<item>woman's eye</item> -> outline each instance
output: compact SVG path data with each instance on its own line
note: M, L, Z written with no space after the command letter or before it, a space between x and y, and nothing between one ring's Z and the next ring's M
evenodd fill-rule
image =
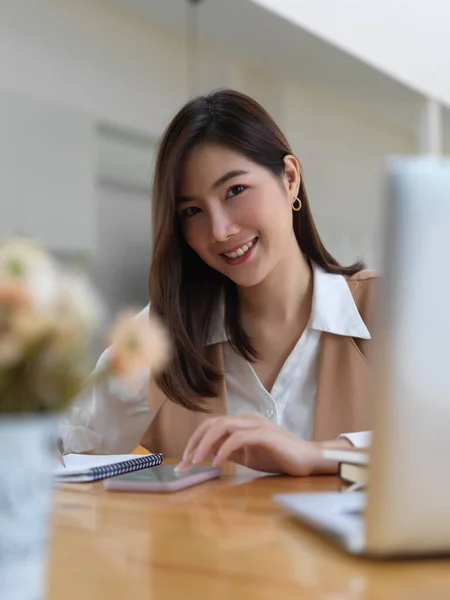
M246 188L245 186L241 185L233 185L227 192L226 198L230 198L236 196L242 193Z
M182 211L182 214L183 218L189 218L200 212L200 209L197 207L188 207Z

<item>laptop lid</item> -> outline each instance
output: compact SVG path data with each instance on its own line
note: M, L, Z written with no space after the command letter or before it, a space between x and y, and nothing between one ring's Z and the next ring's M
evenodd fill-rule
M369 552L382 554L397 553L438 553L450 550L450 160L418 157L392 159L388 165L387 178L388 184L383 275L381 285L378 323L373 332L373 377L371 388L374 427L366 524L366 545Z

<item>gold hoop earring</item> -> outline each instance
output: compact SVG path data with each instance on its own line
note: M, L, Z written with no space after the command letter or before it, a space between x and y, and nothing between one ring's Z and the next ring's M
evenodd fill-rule
M302 204L301 200L297 197L295 197L292 207L293 211L297 212L301 210L302 206Z

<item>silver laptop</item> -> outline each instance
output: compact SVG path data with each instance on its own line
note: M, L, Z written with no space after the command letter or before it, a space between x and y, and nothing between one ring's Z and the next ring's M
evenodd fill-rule
M379 556L450 554L450 160L418 157L392 159L388 165L388 191L385 215L385 234L384 263L376 326L373 332L373 367L370 388L374 435L372 444L367 493L363 492L277 495L275 499L291 514L323 532L351 553Z

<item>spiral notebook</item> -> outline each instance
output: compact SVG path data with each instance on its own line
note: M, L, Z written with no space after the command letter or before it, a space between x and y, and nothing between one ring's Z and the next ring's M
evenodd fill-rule
M65 467L59 464L54 468L53 474L55 482L70 483L75 483L90 482L127 473L160 465L163 459L162 454L156 453L157 454L138 455L134 454L124 455L85 455L69 454L64 456Z

